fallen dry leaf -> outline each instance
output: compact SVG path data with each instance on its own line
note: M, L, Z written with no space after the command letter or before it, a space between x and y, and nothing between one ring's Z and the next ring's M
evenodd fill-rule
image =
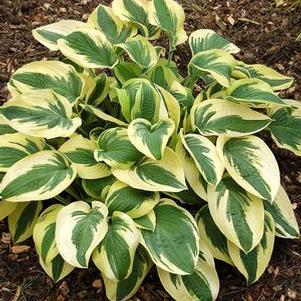
M282 6L284 4L284 0L275 0L276 4L276 7Z
M95 279L92 283L92 287L98 289L102 287L103 286L102 281L101 279Z
M269 274L271 274L275 271L274 270L273 266L269 266L267 270Z
M256 25L260 25L260 23L254 20L252 20L247 18L241 17L243 18L238 18L238 20L245 22L251 23Z
M276 291L276 292L281 290L282 288L282 286L281 285L277 285L273 287L273 290Z
M231 26L234 26L235 22L234 18L230 15L230 16L227 17L227 21L229 22Z
M5 244L10 244L11 242L11 234L6 232L4 232L2 233L1 242Z
M70 290L66 281L64 281L60 284L59 289L59 290L62 296L63 295L65 297L67 297L68 293L69 295Z
M65 301L66 299L64 296L60 295L59 295L56 300L59 301Z
M14 296L12 300L13 301L17 301L19 299L21 292L21 286L18 286L18 287Z
M16 245L12 246L12 250L11 248L13 254L19 254L28 252L30 250L30 246L24 245Z
M279 267L276 267L274 271L274 278L276 278L279 273Z
M248 294L246 298L246 301L254 301L253 297L249 294Z
M216 12L214 12L215 20L216 25L221 29L224 30L226 29L226 25L221 19Z
M295 300L297 297L297 292L289 288L288 287L287 293L288 297Z

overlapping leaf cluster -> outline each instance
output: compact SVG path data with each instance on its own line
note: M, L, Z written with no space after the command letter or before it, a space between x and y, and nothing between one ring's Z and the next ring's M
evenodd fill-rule
M249 283L256 281L267 267L273 248L275 236L294 238L299 237L299 231L290 201L281 185L278 165L274 155L258 133L262 131L270 133L277 146L301 155L301 106L299 102L280 98L277 92L291 86L292 79L262 65L248 65L234 58L240 49L211 30L199 30L192 33L188 40L192 54L185 79L172 60L174 49L188 39L183 27L185 17L182 7L174 0L113 0L112 8L101 5L94 10L86 23L70 20L64 20L34 30L33 36L52 51L60 51L66 59L34 62L22 67L14 73L8 85L12 98L0 110L0 161L1 183L0 219L8 217L8 224L15 244L32 236L43 268L55 281L62 279L76 267L87 268L92 260L101 272L109 300L126 300L135 293L152 266L155 265L163 285L175 300L215 300L219 290L219 282L213 258L235 265ZM169 39L169 53L154 42L163 34Z

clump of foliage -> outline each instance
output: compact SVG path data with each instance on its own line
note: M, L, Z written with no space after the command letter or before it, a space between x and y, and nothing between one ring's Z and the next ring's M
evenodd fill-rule
M211 30L203 29L193 32L188 39L183 26L185 17L182 7L174 0L114 0L111 7L100 5L93 12L86 23L69 20L63 20L34 30L33 36L52 51L60 51L67 59L32 62L18 69L7 86L13 98L0 108L0 160L1 182L0 220L8 216L8 224L14 243L20 243L32 235L42 267L53 280L59 281L75 268L87 268L92 261L100 271L105 283L106 293L110 300L126 300L136 292L152 266L156 267L162 284L175 300L215 300L218 294L219 280L215 269L214 258L235 266L245 277L248 283L253 283L262 275L271 257L275 237L294 238L299 237L299 229L288 197L280 183L280 172L274 155L259 135L261 131L271 135L276 145L301 155L301 105L297 101L281 99L276 92L291 87L292 79L262 65L249 65L235 59L234 55L239 52L239 48ZM173 53L177 45L188 40L192 55L185 79L173 61ZM168 59L163 58L167 50L153 43L162 35L168 36L169 44Z

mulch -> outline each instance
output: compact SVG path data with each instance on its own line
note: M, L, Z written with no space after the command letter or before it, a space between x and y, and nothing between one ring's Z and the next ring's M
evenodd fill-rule
M296 79L294 85L288 90L282 93L283 97L301 100L301 43L294 41L301 30L301 8L289 4L276 8L273 0L181 0L186 12L186 30L190 32L199 28L209 28L215 30L239 46L242 51L237 57L248 63L262 63ZM112 1L82 0L0 0L0 103L10 98L5 85L13 72L19 67L29 62L59 56L54 52L50 52L34 40L31 34L33 28L62 19L86 20L88 15L99 3L108 4ZM14 253L8 237L6 225L3 221L0 225L0 238L2 232L2 240L0 244L0 301L46 300L51 301L106 300L103 284L100 279L100 274L94 266L86 270L75 270L65 279L55 284L45 274L39 266L37 257L31 240L24 242L30 249L18 254ZM216 263L221 282L220 301L241 300L250 301L301 300L301 241L277 239L272 260L267 270L257 283L247 286L242 276L234 269L220 262ZM301 160L288 151L277 149L273 143L269 141L279 163L282 175L282 182L290 196L300 225L301 225ZM136 295L132 300L151 301L172 300L164 290L154 272L149 275ZM176 52L175 58L182 71L189 60L190 54L187 45L182 45Z

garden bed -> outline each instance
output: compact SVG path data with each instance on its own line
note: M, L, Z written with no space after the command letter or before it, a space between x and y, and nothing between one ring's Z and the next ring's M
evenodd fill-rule
M192 1L182 0L187 16L185 29L189 32L199 28L207 28L214 29L239 46L242 50L238 57L249 63L263 63L279 71L296 79L295 84L283 95L288 98L301 99L301 43L294 42L301 29L301 9L287 6L276 8L272 0L237 0L221 1L196 0ZM19 67L25 63L57 55L57 53L49 53L47 49L36 42L30 33L33 28L62 19L74 18L85 21L88 15L100 2L95 0L53 0L43 1L35 0L0 1L0 38L1 42L0 55L0 101L6 101L8 94L5 85L12 73ZM39 265L31 240L21 243L27 248L11 247L9 237L4 234L8 231L5 223L0 223L0 236L2 240L0 244L0 300L60 300L106 300L104 290L98 270L92 266L89 270L76 270L64 280L54 284L44 273ZM249 287L246 286L244 278L237 271L219 262L217 266L221 281L221 291L219 300L301 300L301 242L276 239L276 246L270 266L258 282ZM282 182L291 198L300 225L301 223L301 160L287 151L276 150L275 146L270 142L279 163L282 175ZM159 283L155 273L150 273L134 300L171 300ZM188 47L184 45L177 50L175 58L180 67L186 65L190 55ZM111 1L99 1L108 5Z

